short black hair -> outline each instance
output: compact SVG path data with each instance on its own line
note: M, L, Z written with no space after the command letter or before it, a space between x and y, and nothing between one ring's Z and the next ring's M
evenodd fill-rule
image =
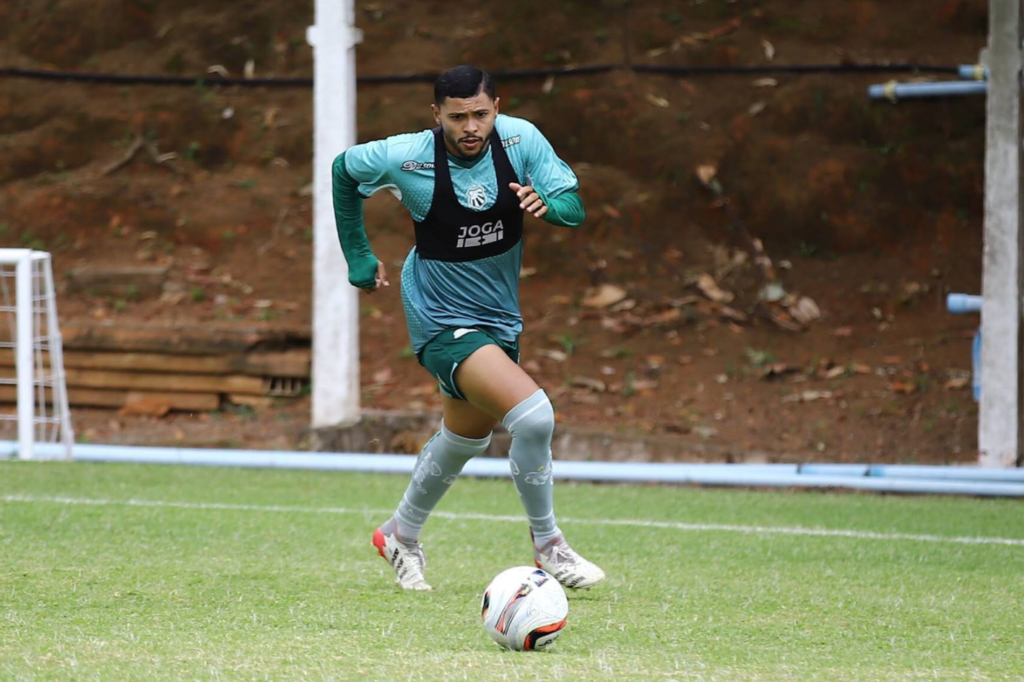
M492 100L496 97L493 81L488 73L476 67L467 65L461 65L452 68L440 75L435 82L434 89L435 102L439 107L447 97L462 99L472 98L484 91Z

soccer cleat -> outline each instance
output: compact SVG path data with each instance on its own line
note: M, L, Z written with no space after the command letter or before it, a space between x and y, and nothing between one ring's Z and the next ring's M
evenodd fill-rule
M562 585L567 588L578 589L588 589L604 581L606 576L601 568L581 556L566 543L564 539L560 537L549 546L545 551L534 546L534 556L536 566L551 574Z
M403 589L418 591L428 591L433 589L424 579L423 570L426 564L425 556L422 545L418 542L411 545L401 542L395 533L385 535L379 527L374 533L372 543L378 550L381 557L385 558L396 572L396 581Z

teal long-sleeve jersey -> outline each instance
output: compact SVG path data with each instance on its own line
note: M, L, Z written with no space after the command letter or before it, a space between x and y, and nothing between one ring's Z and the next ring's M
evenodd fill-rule
M405 262L400 281L411 344L416 354L438 333L452 327L481 328L510 343L522 332L518 285L523 249L522 241L498 256L452 262L422 258L414 246ZM424 221L430 212L435 192L435 135L430 129L415 133L403 134L352 147L335 159L333 170L334 200L338 230L350 271L350 282L357 286L372 286L376 270L376 258L369 247L362 221L362 199L382 189L390 190L404 205L416 223ZM549 208L543 219L554 225L574 227L582 223L586 213L576 191L579 183L571 168L557 156L549 142L531 122L515 117L498 115L494 128L520 185L531 185ZM483 214L496 204L499 188L491 146L471 162L446 154L454 197L463 208Z

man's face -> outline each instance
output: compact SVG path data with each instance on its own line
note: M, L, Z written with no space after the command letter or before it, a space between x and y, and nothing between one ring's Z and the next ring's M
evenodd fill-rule
M483 90L472 98L445 98L440 107L432 103L435 120L442 128L448 152L463 158L471 159L476 157L485 150L498 113L499 98L491 99Z

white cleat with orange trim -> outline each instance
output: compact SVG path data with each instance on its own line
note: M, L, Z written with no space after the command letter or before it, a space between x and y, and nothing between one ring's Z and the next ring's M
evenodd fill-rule
M401 542L395 533L385 535L379 527L374 533L372 543L377 548L378 552L392 567L396 573L396 581L403 589L418 591L429 591L433 588L425 581L423 573L426 563L425 555L421 543L410 544Z

